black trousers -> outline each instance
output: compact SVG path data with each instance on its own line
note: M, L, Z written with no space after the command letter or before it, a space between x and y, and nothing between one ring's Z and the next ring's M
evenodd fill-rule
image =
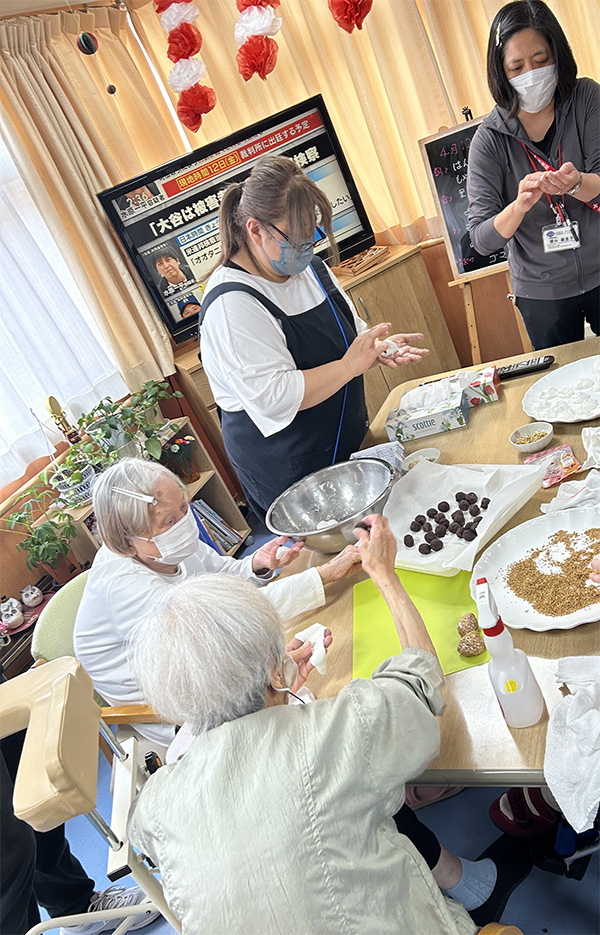
M438 863L441 852L441 845L433 832L418 820L414 812L408 805L404 804L398 813L393 816L398 831L410 840L424 859L431 871Z
M584 339L584 328L586 319L595 335L600 335L600 286L588 292L568 298L555 300L544 300L516 297L515 302L522 316L530 339L534 349L538 350Z
M21 754L25 731L1 740L0 748L0 935L22 935L40 921L38 903L43 906L51 917L87 912L95 884L87 875L79 862L71 853L64 832L64 825L45 833L34 832L29 825L15 817L12 803L15 778Z

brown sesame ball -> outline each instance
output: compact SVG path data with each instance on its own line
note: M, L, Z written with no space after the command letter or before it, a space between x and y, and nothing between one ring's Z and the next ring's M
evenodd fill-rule
M457 647L460 654L466 657L472 657L477 656L485 650L485 644L482 637L476 631L472 631L461 638Z
M429 544L427 543L422 543L419 547L419 552L422 554L428 554L431 552L431 548Z
M435 533L436 537L441 538L443 538L446 534L446 526L442 525L437 525L435 529Z
M436 537L433 531L431 532L427 532L424 537L426 542L431 543Z
M437 509L432 507L427 510L427 516L430 518L434 518L436 515L438 511L436 510Z
M404 536L404 542L405 546L409 547L413 547L414 545L414 537L408 534Z
M410 530L414 532L418 532L421 531L421 524L419 523L415 520L412 521L410 525Z
M477 534L475 530L471 529L469 530L465 530L463 536L464 539L469 542L474 540L477 536Z
M415 522L419 523L422 526L426 521L426 517L422 514L420 514L415 517Z
M441 512L447 512L450 508L450 504L446 501L442 501L438 503L438 510Z
M481 513L480 512L480 507L474 504L469 507L469 512L471 516L476 516Z
M442 541L438 538L434 538L431 542L431 546L432 550L436 551L440 551L443 547L443 545Z
M429 522L427 522L423 524L422 528L423 532L431 532L432 530L432 524Z
M457 503L465 499L466 495L465 493L461 491L456 493L455 498Z
M472 630L478 631L478 621L474 613L468 612L461 617L457 630L461 636Z
M481 501L481 509L486 510L487 510L488 507L490 503L490 498L484 497Z
M468 500L466 499L462 499L464 500L459 501L458 505L460 510L464 512L468 511L470 505Z
M459 523L455 522L449 523L448 530L451 534L452 533L456 534L461 527Z
M471 493L467 493L465 498L469 503L470 504L474 504L477 502L478 498L477 494L473 492L469 492Z

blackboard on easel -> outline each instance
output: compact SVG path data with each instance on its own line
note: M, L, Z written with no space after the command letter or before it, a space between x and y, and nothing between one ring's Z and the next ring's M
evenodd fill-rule
M507 268L507 256L504 248L489 256L483 256L474 249L469 233L468 202L466 186L468 159L470 144L477 128L484 118L479 117L420 140L419 144L438 213L444 224L443 235L452 270L457 280L466 279L477 271L497 272Z

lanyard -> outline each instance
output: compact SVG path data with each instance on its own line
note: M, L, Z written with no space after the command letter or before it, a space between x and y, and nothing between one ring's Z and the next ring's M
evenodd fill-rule
M531 152L527 146L520 140L518 141L525 151L532 167L535 173L537 169L533 159L536 159L539 164L547 171L557 171L554 167L536 153ZM562 197L562 205L553 203L549 195L545 193L551 209L558 218L564 223L566 217L566 213L564 205L564 194ZM584 202L588 206L600 214L600 203L596 202ZM562 164L561 143L559 145L559 168Z

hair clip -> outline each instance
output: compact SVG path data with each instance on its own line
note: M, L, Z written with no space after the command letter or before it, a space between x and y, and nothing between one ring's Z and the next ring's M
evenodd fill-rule
M158 502L155 497L139 492L131 491L123 488L117 487L113 487L113 491L121 493L133 499L139 500L150 504L156 506Z
M499 45L501 40L500 39L500 24L498 24L496 32L495 45L497 48Z

